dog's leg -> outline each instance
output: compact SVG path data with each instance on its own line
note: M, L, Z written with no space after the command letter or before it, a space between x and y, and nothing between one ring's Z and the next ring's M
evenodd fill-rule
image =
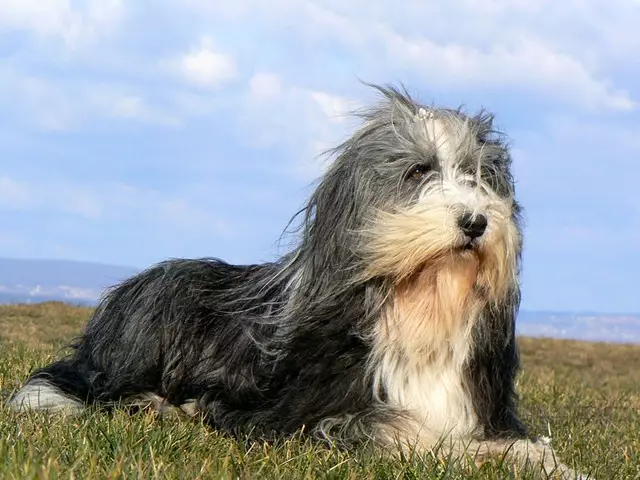
M501 459L518 470L528 469L540 480L554 479L563 480L596 480L592 477L575 471L560 461L552 447L542 441L535 441L527 439L502 439L480 440L468 438L457 438L439 436L411 421L397 419L391 424L379 424L376 428L375 441L395 455L402 454L407 457L431 453L443 459L469 459L479 466L494 459Z
M38 410L68 414L76 414L81 412L84 408L89 395L89 383L86 375L79 366L71 361L61 360L35 372L23 386L20 390L15 393L8 401L8 407L16 411Z
M157 394L150 392L128 398L120 402L120 406L137 408L154 412L161 417L175 416L180 417L195 417L199 411L195 401L188 401L178 405L173 405L165 398Z
M74 415L80 413L84 408L84 404L77 399L65 393L55 385L43 378L36 378L29 381L17 392L9 399L8 407L16 411L23 411L36 410Z
M547 443L525 439L502 439L498 440L474 441L467 446L467 452L473 457L478 466L494 458L501 458L514 465L518 468L532 467L543 479L578 480L595 480L594 478L577 472L561 462L554 451Z

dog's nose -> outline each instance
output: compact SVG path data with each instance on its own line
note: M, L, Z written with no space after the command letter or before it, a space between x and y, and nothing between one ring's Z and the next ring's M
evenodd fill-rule
M486 229L488 222L486 216L479 214L474 216L470 213L463 213L458 220L458 224L461 229L466 236L472 239L482 236Z

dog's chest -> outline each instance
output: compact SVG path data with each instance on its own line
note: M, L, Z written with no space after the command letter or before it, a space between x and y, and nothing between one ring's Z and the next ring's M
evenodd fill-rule
M387 404L408 413L421 429L455 435L466 435L477 429L477 420L471 398L464 384L462 363L458 360L451 358L419 363L408 363L401 357L390 353L382 357L379 367L379 378L385 390Z

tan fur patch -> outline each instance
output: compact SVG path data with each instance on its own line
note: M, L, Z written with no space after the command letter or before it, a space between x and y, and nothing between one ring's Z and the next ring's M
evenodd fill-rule
M387 344L396 346L412 356L432 355L457 337L464 334L461 330L469 327L466 323L477 303L473 296L473 290L479 270L479 259L475 253L457 256L448 261L442 260L402 281L395 287L395 295L384 316L380 340Z
M386 402L404 413L400 425L396 425L404 440L417 436L435 441L442 434L455 432L456 437L472 434L477 424L471 401L463 381L464 363L472 343L471 332L483 301L473 292L480 263L478 254L469 253L447 258L429 266L400 282L383 313L374 338L373 359L377 388L386 392ZM380 432L384 437L392 434Z

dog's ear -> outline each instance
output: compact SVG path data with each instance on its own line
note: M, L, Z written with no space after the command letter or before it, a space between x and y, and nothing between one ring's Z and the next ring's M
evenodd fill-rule
M520 302L520 289L515 285L508 295L498 303L493 303L486 306L477 321L474 331L473 349L466 367L467 384L472 396L476 414L487 436L512 436L521 437L526 435L526 428L519 418L517 412L518 396L515 389L516 377L519 371L519 354L515 332L515 324Z
M326 271L333 275L339 274L352 261L354 239L351 237L357 229L363 216L362 208L366 201L358 196L358 169L346 168L342 162L337 161L335 165L326 173L310 200L305 212L305 221L301 251L311 257L311 266L314 271Z

